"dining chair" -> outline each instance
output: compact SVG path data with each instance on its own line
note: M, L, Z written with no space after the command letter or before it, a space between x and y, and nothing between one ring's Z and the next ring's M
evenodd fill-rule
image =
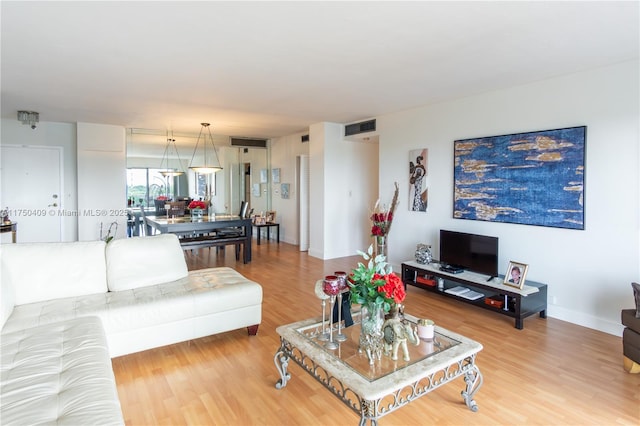
M215 236L221 238L231 238L240 237L244 235L244 229L241 227L229 227L216 230ZM242 218L245 218L248 210L249 203L245 201L241 201L240 210L238 215ZM235 244L236 252L236 258L238 258L241 246L241 243ZM217 253L221 248L223 249L225 247L217 247Z
M144 206L140 206L141 217L142 223L142 228L140 233L141 237L143 235L149 235L148 231L151 229L148 225L148 224L145 211ZM152 234L155 233L155 230L152 230Z

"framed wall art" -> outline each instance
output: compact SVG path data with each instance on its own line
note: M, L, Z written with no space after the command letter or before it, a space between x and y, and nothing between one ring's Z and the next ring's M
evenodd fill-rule
M454 141L454 218L584 230L585 145L586 141L586 126L460 140Z
M280 173L281 169L279 168L274 168L276 169L272 169L272 182L275 183L280 183Z
M259 183L254 183L252 186L252 196L256 197L260 197L261 190L260 185Z
M281 186L281 198L284 199L289 199L290 184L288 183L282 183Z
M260 183L267 183L268 177L267 169L261 169L260 172Z
M428 190L427 179L428 171L427 167L428 161L428 148L409 151L409 201L408 203L410 211L417 211L426 212L428 204Z

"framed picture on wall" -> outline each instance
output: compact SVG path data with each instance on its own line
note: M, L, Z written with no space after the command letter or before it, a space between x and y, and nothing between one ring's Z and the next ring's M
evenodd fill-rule
M252 196L256 197L260 197L260 192L261 192L259 183L254 183L252 186Z
M274 168L276 169L272 169L272 182L275 183L280 183L280 168Z
M281 198L284 199L289 199L289 195L290 185L289 183L282 183L281 186Z
M584 217L585 211L585 160L586 126L458 140L454 141L454 218L472 220L521 224L581 230L585 229Z
M425 212L427 211L428 201L428 190L427 179L428 171L427 167L428 161L428 149L423 149L413 150L409 152L409 211Z
M267 183L268 180L268 176L267 169L261 169L260 172L260 183Z

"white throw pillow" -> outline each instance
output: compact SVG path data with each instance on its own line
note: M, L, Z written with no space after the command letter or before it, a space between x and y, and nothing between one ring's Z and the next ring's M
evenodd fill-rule
M173 234L161 234L156 236L138 237L114 240L107 245L106 255L108 287L110 291L116 291L132 289L173 281L188 276L188 271L183 251L177 237Z
M1 267L1 278L4 286L5 282L13 288L16 305L61 298L107 292L105 256L105 243L101 241L87 241L89 242L33 243L6 244L2 246Z

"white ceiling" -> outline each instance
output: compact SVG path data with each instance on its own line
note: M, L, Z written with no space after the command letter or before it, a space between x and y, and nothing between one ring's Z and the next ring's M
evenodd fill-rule
M255 137L277 137L306 130L310 124L325 121L346 123L425 105L509 87L639 58L639 1L562 2L364 2L17 2L1 1L1 116L15 119L17 109L39 111L41 121L105 123L135 128L197 132L202 121L210 122L214 134Z

